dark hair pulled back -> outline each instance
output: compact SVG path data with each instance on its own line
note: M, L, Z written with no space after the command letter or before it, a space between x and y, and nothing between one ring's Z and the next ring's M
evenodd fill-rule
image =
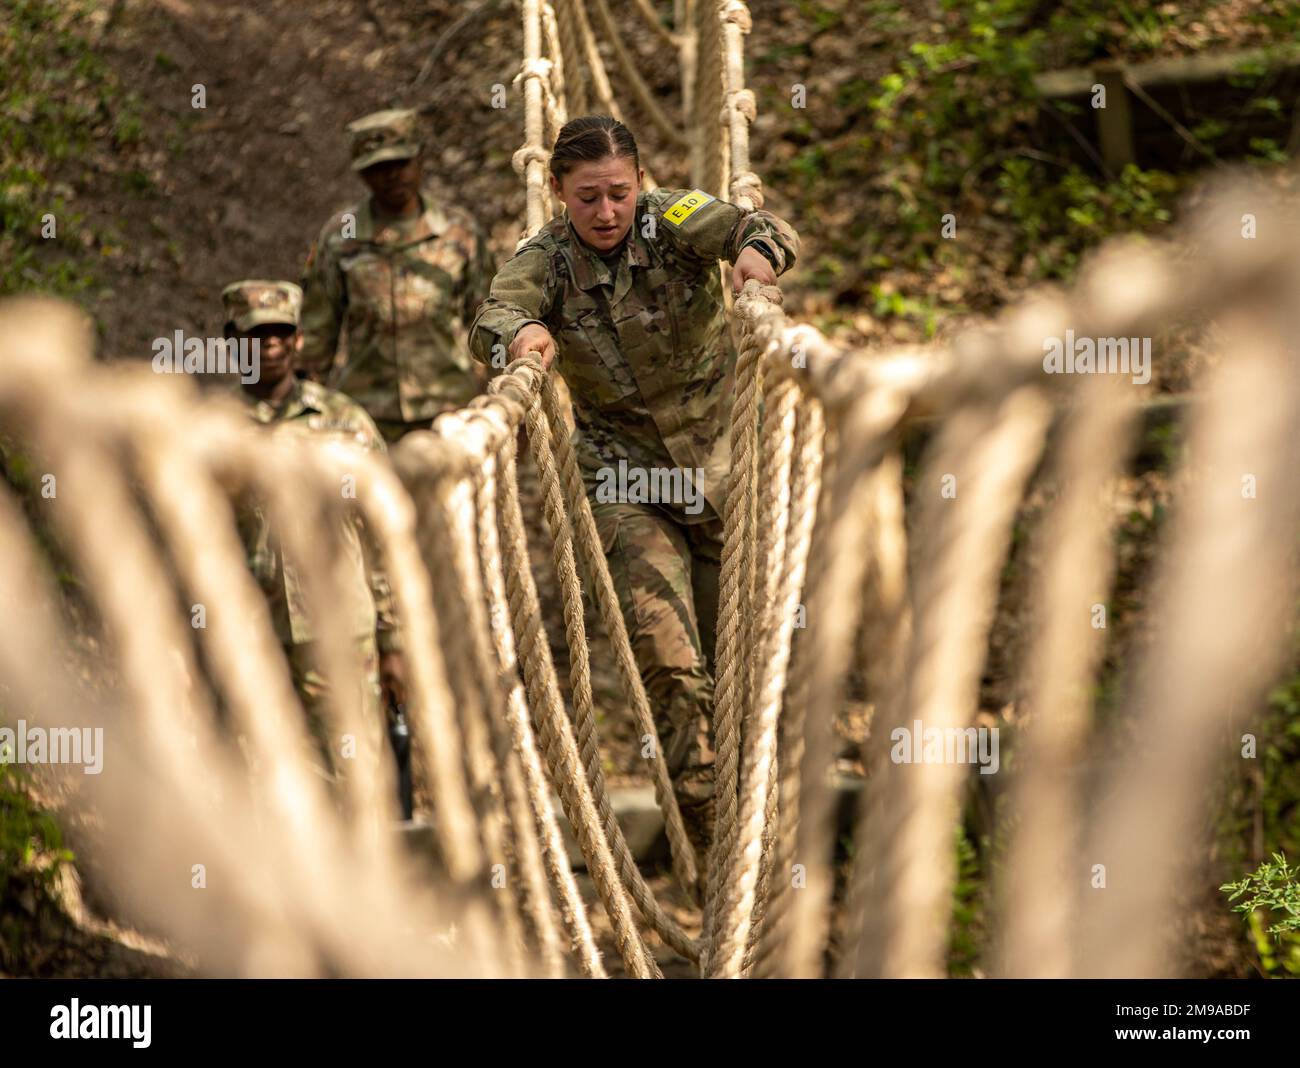
M572 119L561 128L552 151L549 166L550 173L559 181L578 163L609 158L631 158L635 169L639 171L639 154L633 134L625 125L612 117L600 115L589 115Z

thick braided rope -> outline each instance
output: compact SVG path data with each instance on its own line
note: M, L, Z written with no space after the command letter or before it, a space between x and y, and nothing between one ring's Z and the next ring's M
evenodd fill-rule
M839 975L852 976L856 961L852 949L861 937L865 893L875 862L867 839L875 806L887 803L888 791L881 786L888 778L881 769L893 740L884 725L901 722L906 683L905 668L911 636L911 621L907 580L907 546L902 479L904 467L901 455L896 450L886 455L870 478L870 524L868 534L868 579L863 599L865 607L859 644L861 661L866 665L868 688L874 706L867 755L867 782L859 794L853 842L855 846L845 907L845 931L842 942L851 949L840 957Z
M547 376L542 385L542 402L552 429L552 446L558 461L566 503L588 585L614 652L624 693L634 713L639 734L658 740L657 730L612 581L573 446L568 438L553 380ZM654 744L651 767L656 799L663 813L676 876L685 890L695 892L698 881L698 869L694 849L686 833L661 746ZM596 759L594 721L587 725L580 724L578 740L585 760Z
M718 650L714 697L715 799L714 839L708 860L708 880L705 908L705 946L712 942L712 924L720 881L736 832L738 778L740 766L740 731L749 692L749 642L750 602L754 573L754 491L757 484L758 442L758 400L762 385L762 355L765 345L751 327L750 313L769 294L780 295L775 288L761 287L751 278L735 307L742 324L741 343L736 362L736 395L731 412L731 468L728 473L727 498L723 508L723 554L719 577Z
M563 71L567 108L571 117L586 115L590 109L586 83L586 69L582 59L580 37L572 7L573 0L556 0L554 7L556 22L558 54Z
M1030 661L1029 719L1020 746L1019 772L1013 783L1012 808L1021 815L1009 849L1007 870L1017 873L1001 889L1005 917L997 973L1027 978L1063 977L1074 973L1069 928L1080 910L1076 882L1065 874L1080 844L1071 837L1081 818L1078 775L1090 725L1088 689L1102 655L1104 631L1092 627L1090 605L1108 602L1113 573L1109 485L1125 468L1136 410L1129 391L1108 375L1084 383L1077 407L1070 414L1053 464L1060 495L1040 533L1044 556L1035 645Z
M568 121L569 113L568 96L565 65L560 38L560 31L555 10L550 0L543 0L542 19L550 61L547 84L554 103L549 116L554 122L549 136L552 141L558 136L559 129Z
M778 791L781 801L778 816L773 888L767 906L766 928L755 955L753 974L760 978L772 977L783 964L786 952L784 938L794 887L794 861L801 809L801 769L806 749L804 729L814 667L821 652L811 643L816 634L809 611L825 581L824 574L831 560L827 549L835 515L832 498L837 466L839 435L835 422L826 421L821 443L818 484L814 492L815 502L805 583L805 626L793 646L782 711Z
M516 480L510 478L502 481L500 506L507 585L510 592L512 616L534 720L552 776L598 892L613 925L616 940L630 972L645 971L645 951L631 915L631 901L620 879L610 841L621 840L621 832L615 822L613 839L606 840L607 821L598 809L595 792L583 769L569 718L564 710L529 561ZM493 380L488 389L510 395L521 402L527 402L534 390L519 387L512 372ZM552 530L562 530L564 519L557 486L553 479L543 506L549 506L555 525ZM561 546L562 536L555 539L557 570L564 571ZM532 360L533 383L541 377L540 367Z
M833 877L832 866L834 799L827 780L834 758L834 720L852 658L852 641L861 613L860 591L866 558L861 548L870 519L863 488L866 455L842 442L830 498L840 509L836 515L824 510L819 519L827 524L816 558L826 557L814 576L807 600L807 628L788 700L801 702L789 719L800 724L803 750L800 756L798 809L792 859L802 875L801 888L790 897L780 974L794 978L820 978Z
M551 446L550 428L540 398L534 396L525 413L529 442L543 494L544 515L553 540L553 558L559 580L567 640L571 656L570 678L573 695L573 713L579 739L586 724L588 732L594 732L594 716L587 642L581 592L575 562L572 527L566 511ZM622 837L607 796L598 748L578 752L609 841L619 865L619 873L643 916L653 924L657 918L664 928L659 933L673 945L675 924L662 913L645 883ZM634 928L624 936L635 935L636 941L620 947L630 970L638 977L657 976L658 971ZM691 943L678 928L676 941L686 950Z
M797 762L792 776L786 771L791 759L787 754L796 743L788 727L788 705L783 701L794 641L795 617L804 589L822 475L825 426L820 402L805 396L798 405L791 476L790 511L780 586L782 607L779 619L782 626L789 620L790 636L783 636L771 671L764 674L762 693L767 701L774 690L782 716L786 718L786 729L772 766L773 785L769 790L769 806L765 816L763 865L760 871L754 920L746 950L743 972L751 975L764 944L770 943L766 933L782 913L773 914L773 902L781 899L790 886L787 870L794 825L786 826L786 810L797 816L794 794L797 787Z
M570 736L571 758L566 764L561 756L555 723L568 727L541 621L540 606L528 561L527 545L516 481L516 444L513 434L502 443L498 458L500 475L496 487L496 511L500 529L502 576L494 583L503 599L511 591L505 604L518 645L517 653L534 721L552 725L545 733L552 741L548 763L593 878L602 902L615 901L623 914L621 923L631 924L631 903L621 886ZM586 909L571 870L560 829L537 755L528 716L511 721L530 754L525 763L535 812L542 815L548 866L580 970L588 977L603 978L606 974L587 919ZM494 614L502 605L494 591Z
M904 718L941 731L969 726L977 707L979 678L998 590L998 579L1023 491L1039 457L1052 410L1039 389L1021 386L997 405L971 405L955 413L943 427L922 479L913 601L916 615L909 667L909 689ZM866 977L925 977L942 975L950 914L954 860L950 843L961 771L960 764L889 765L892 787L883 813L872 813L873 888L864 901L864 935L858 956L857 975ZM950 474L956 497L941 494L941 481ZM880 724L886 736L896 724Z
M535 235L547 221L548 213L547 186L545 178L545 164L549 154L544 143L544 76L542 72L542 45L541 0L522 0L524 55L519 76L524 80L525 144L514 156L513 163L516 171L524 177L526 198L526 238Z
M588 20L583 0L560 0L561 4L570 8L578 34L596 98L607 114L623 122L622 112L615 99L603 61L600 55L595 37Z
M751 170L749 150L749 127L756 117L757 105L753 92L744 86L744 38L751 30L752 20L746 4L738 0L726 0L721 17L723 38L721 62L725 80L725 106L720 109L719 120L728 134L723 143L729 147L728 168L731 175L727 184L731 201L746 211L758 210L763 206L762 180Z
M623 39L610 11L607 0L594 0L597 14L607 39L612 46L619 65L636 101L670 146L681 148L687 147L688 139L680 130L680 124L674 123L656 101L653 93L637 69L636 62Z
M551 428L540 396L527 410L529 441L543 494L544 512L554 543L554 554L571 653L571 679L573 695L573 716L579 753L623 881L643 917L675 951L692 960L698 958L698 947L660 907L646 884L623 837L608 798L596 736L581 586L576 569L573 531L553 453Z
M723 73L721 17L722 5L720 0L695 0L693 33L695 74L692 103L691 124L692 137L691 170L692 181L695 186L716 195L722 195L725 189L726 145L726 129L719 129L718 122L723 96Z
M511 609L533 716L552 777L598 893L614 928L616 942L632 944L641 942L632 914L633 902L619 876L618 869L591 786L583 770L571 724L564 708L541 616L540 606L527 555L524 526L516 485L509 484L501 509L503 525L507 585L511 592Z
M429 576L422 563L416 538L415 507L392 468L373 462L365 469L368 491L357 496L368 528L374 537L391 587L395 611L408 648L438 650L436 654L406 657L408 712L412 729L412 762L417 784L429 790L431 820L441 859L453 879L462 883L477 876L482 868L482 855L460 754L463 749L445 662L441 654L442 644Z
M551 805L551 797L534 744L523 690L520 682L503 582L496 510L498 474L497 457L487 453L480 475L475 484L478 543L482 582L488 610L485 622L491 637L496 667L507 690L503 709L509 728L513 757L508 763L507 795L518 810L514 820L534 829L530 837L517 828L516 836L523 844L520 854L525 882L525 904L533 926L545 975L558 979L565 975L564 957L548 883L565 906L566 925L575 943L581 939L584 927L592 955L591 934L568 865L567 855ZM566 889L573 895L565 899ZM483 415L481 407L474 415Z
M1175 924L1150 925L1150 916L1170 914L1201 867L1190 850L1171 848L1203 830L1207 816L1205 784L1223 764L1226 746L1238 753L1242 740L1236 729L1228 736L1235 703L1257 709L1294 651L1294 622L1300 576L1295 549L1300 520L1300 371L1295 340L1300 329L1300 268L1293 251L1288 263L1260 284L1242 305L1216 314L1230 356L1210 374L1207 399L1189 429L1187 455L1201 460L1189 472L1188 493L1169 532L1168 550L1155 587L1159 592L1155 618L1169 622L1156 631L1152 650L1135 679L1134 708L1139 712L1130 747L1101 787L1084 855L1104 865L1108 889L1086 895L1076 934L1077 977L1171 976L1181 967ZM1241 253L1239 202L1223 205L1215 230L1223 257L1212 246L1201 251L1217 269ZM1253 474L1259 492L1249 497L1242 479ZM1296 228L1282 239L1296 247Z
M758 412L761 383L761 356L765 346L751 329L743 329L735 376L736 393L730 419L730 470L724 510L724 544L720 569L714 724L715 746L715 823L706 893L703 942L707 947L712 941L712 926L721 878L736 832L741 721L747 698L751 580L754 561L753 499L756 481ZM751 279L736 307L744 323L759 286Z
M662 24L650 0L634 0L634 6L645 22L654 33L659 36L664 45L676 50L680 47L680 38Z
M781 584L790 501L790 480L798 389L792 381L783 380L765 390L759 490L758 525L762 542L755 570L760 579L752 609L754 625L749 647L759 652L754 690L745 713L742 770L739 786L739 817L734 842L720 877L717 908L708 955L711 977L738 978L751 923L768 799L770 773L774 765L782 677L774 688L763 689L761 684L774 675L775 660L787 656L793 625L792 604L789 630L778 617L787 607ZM783 650L779 639L782 633L787 638Z
M464 481L435 473L426 478L419 497L421 549L429 572L442 580L433 584L437 614L443 626L444 652L447 662L461 667L450 674L462 734L467 775L478 818L487 863L509 870L508 839L509 823L494 754L492 730L484 704L485 696L484 680L479 677L467 574L476 557L475 546L456 519L455 487ZM523 933L513 883L507 879L503 886L494 886L487 892L502 926L506 945L515 956L513 973L522 972L522 961L517 958L523 946ZM413 459L421 442L411 441L405 453Z
M487 610L487 594L483 586L483 518L479 506L490 490L482 485L491 468L488 456L480 454L483 464L472 479L462 481L453 488L458 543L463 559L461 578L466 593L475 671L482 693L482 703L487 719L494 771L499 781L509 843L519 884L514 895L520 915L532 937L525 945L538 951L545 974L553 978L564 975L563 955L533 816L508 720L507 702L513 679L504 675L494 652ZM446 428L456 417L447 416L441 433L457 433Z
M223 749L213 733L214 718L206 689L190 682L202 677L192 659L190 640L175 613L176 595L163 568L152 565L156 557L120 465L108 462L130 441L150 427L149 411L176 402L176 392L125 380L96 382L93 390L63 395L60 377L49 373L49 353L38 344L49 328L39 314L67 315L32 301L21 336L5 346L5 374L0 402L7 426L24 431L63 485L76 487L75 493L58 498L50 513L83 571L111 640L122 652L122 678L139 722L138 740L153 767L192 767L193 752L219 753ZM326 924L329 906L321 887L340 874L332 862L344 848L320 784L308 771L306 731L294 715L284 667L267 674L253 664L254 682L267 684L268 704L232 704L237 722L246 727L254 758L266 769L261 796L285 827L294 828L285 846L293 858L287 873L303 910L318 924ZM193 795L170 802L207 841L224 841L230 832L212 824L219 812ZM259 620L269 635L269 618L260 599L244 596L245 619ZM140 403L127 405L133 385ZM194 439L183 435L176 438L181 448ZM115 531L111 541L102 537L105 528ZM159 657L158 649L174 650L174 655ZM77 435L65 433L68 426L79 427Z

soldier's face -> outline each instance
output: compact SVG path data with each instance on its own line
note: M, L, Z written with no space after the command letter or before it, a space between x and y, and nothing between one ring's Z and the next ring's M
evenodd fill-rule
M586 244L599 251L607 251L616 247L622 242L634 221L637 197L643 172L638 170L630 157L610 157L597 161L585 161L574 166L559 183L551 176L552 189L565 206L577 234Z
M293 372L295 356L301 345L301 336L297 329L287 324L263 324L253 328L248 336L259 341L260 376L263 383L274 384Z
M382 207L391 211L399 211L406 207L418 196L421 178L421 156L405 160L394 160L377 163L361 171L360 176Z

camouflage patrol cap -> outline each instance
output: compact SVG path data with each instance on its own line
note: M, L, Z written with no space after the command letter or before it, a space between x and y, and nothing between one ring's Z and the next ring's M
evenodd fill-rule
M359 171L384 161L414 158L420 151L422 146L417 127L417 113L410 109L394 109L373 113L349 123L346 128L351 137L352 170Z
M303 294L299 286L291 282L268 280L242 280L229 284L222 292L222 300L226 315L226 321L243 333L263 324L299 325Z

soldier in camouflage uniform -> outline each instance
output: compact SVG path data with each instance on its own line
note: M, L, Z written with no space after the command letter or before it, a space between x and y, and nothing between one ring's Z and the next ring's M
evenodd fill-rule
M302 365L315 377L350 395L368 411L390 444L412 429L427 428L435 415L464 405L481 390L482 378L465 349L466 326L486 291L496 267L481 230L470 216L421 190L422 149L414 110L391 110L369 115L350 124L352 166L372 192L366 198L332 217L321 230L308 261L304 289Z
M575 444L633 648L658 719L661 743L687 827L698 849L705 843L712 817L712 672L729 442L727 428L735 353L725 319L718 260L728 260L735 290L751 277L769 285L795 261L799 237L787 223L764 211L747 212L700 191L663 189L638 195L641 177L635 143L625 126L603 116L568 122L559 135L550 163L552 188L567 209L519 249L498 274L472 328L471 348L477 358L498 368L532 350L557 363L571 391L576 427Z
M246 280L229 284L222 293L227 337L259 340L259 377L240 389L251 419L270 431L345 441L367 450L383 452L387 449L372 420L359 405L343 394L294 376L302 292L296 284L276 281ZM240 532L249 553L249 566L268 600L274 629L284 649L295 685L322 753L332 752L327 740L324 704L330 686L316 663L313 632L298 574L291 560L285 560L276 534L257 502L246 499L239 509ZM351 518L343 529L342 551L351 562L352 581L334 591L334 610L349 623L366 679L361 700L363 722L376 728L384 722L384 698L389 692L400 701L404 678L397 632L386 578L374 564L375 551L358 516Z

